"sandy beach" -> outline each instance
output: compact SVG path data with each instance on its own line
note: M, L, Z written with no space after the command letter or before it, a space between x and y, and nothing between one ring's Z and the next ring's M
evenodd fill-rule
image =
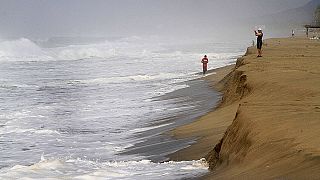
M223 93L219 106L214 110L192 123L175 129L172 133L176 138L198 138L196 143L169 156L173 160L185 160L198 159L205 157L209 163L212 172L203 178L212 179L320 179L320 173L320 78L320 42L316 40L311 40L304 38L267 39L263 48L263 58L256 58L256 48L250 46L244 56L238 59L236 65L218 69L215 74L204 78L211 83L213 88Z

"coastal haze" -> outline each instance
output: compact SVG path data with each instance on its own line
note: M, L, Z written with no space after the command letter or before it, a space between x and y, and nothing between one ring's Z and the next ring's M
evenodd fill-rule
M319 0L267 0L227 0L223 1L211 0L56 0L0 0L0 175L0 179L16 179L20 178L43 179L183 179L202 177L209 172L208 164L199 156L181 157L179 151L197 142L198 135L180 139L172 137L171 130L192 122L209 113L217 104L223 95L212 88L212 75L225 71L223 67L228 66L230 70L254 39L253 30L262 27L266 37L288 36L292 29L301 30L304 24L312 21L313 4ZM201 59L206 54L209 59L209 74L205 76L209 82L203 79ZM215 129L214 133L220 135L226 130L228 121L224 121L222 129ZM298 11L300 19L294 20ZM215 145L210 143L210 150Z
M302 7L310 1L306 0L243 0L245 1L231 0L222 1L216 0L162 0L158 1L152 0L137 0L133 1L129 0L109 0L105 1L99 0L88 1L82 0L76 0L64 1L60 0L50 1L22 0L23 1L11 0L1 0L0 12L1 14L0 22L1 26L0 34L0 38L15 37L38 38L46 38L59 36L94 37L135 36L148 35L168 37L174 37L177 39L201 39L221 41L243 41L249 39L252 35L253 28L260 26L264 26L265 30L269 28L264 22L266 16L279 13L292 9ZM281 17L281 14L278 18L286 20L289 16ZM272 31L269 31L267 36L272 36ZM282 35L286 35L282 30Z

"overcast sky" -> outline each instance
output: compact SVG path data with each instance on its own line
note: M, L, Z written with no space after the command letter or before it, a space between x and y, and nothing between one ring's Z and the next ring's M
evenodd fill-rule
M116 36L139 35L178 35L183 36L205 34L209 32L217 32L221 31L225 28L232 28L233 24L240 26L237 22L241 22L252 17L270 14L281 11L301 6L307 3L310 0L0 0L0 37L6 37L10 36L19 37L41 37L64 36Z

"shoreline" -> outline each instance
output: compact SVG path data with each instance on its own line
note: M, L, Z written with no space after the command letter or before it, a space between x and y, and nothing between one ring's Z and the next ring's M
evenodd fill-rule
M320 42L302 38L279 38L266 40L266 44L263 49L263 58L256 58L256 51L255 47L249 47L245 55L238 59L234 68L221 74L226 74L222 77L208 76L204 78L217 90L224 94L217 108L189 124L177 128L170 132L174 138L197 138L196 143L169 156L171 160L188 160L206 158L212 171L203 178L210 179L235 179L258 178L262 179L283 178L307 178L316 179L320 178L320 139L318 135L320 124L320 78Z
M187 85L188 87L184 88L153 98L151 102L158 103L171 104L162 116L156 117L144 128L148 129L137 133L131 138L139 140L139 142L118 154L122 155L131 155L135 154L142 155L153 162L165 162L169 160L168 155L174 152L184 148L195 142L194 138L177 139L172 137L168 132L175 128L185 125L194 121L208 112L216 105L217 101L219 101L220 93L211 88L210 84L206 81L200 78L199 78L182 83Z
M216 80L216 78L212 79L212 81L208 81L208 78L213 76L216 77L218 76L222 78L226 74L221 74L227 72L235 66L233 64L209 70L205 76L184 82L190 87L188 87L181 89L153 98L152 101L156 102L158 101L172 104L177 108L182 108L185 106L194 106L194 108L187 110L183 110L176 114L170 113L155 119L149 124L145 128L151 127L150 130L143 131L136 134L132 137L141 141L118 154L122 155L131 155L136 154L145 156L153 162L166 162L174 159L171 159L171 155L182 150L195 143L198 139L193 137L179 138L178 139L172 136L171 131L182 126L192 123L201 117L210 112L218 106L222 95L219 91L212 86L212 82ZM193 158L188 160L194 160Z
M200 159L204 157L211 149L211 145L205 146L206 150L203 150L205 141L209 139L203 139L201 138L203 131L204 127L197 126L198 124L200 125L202 121L208 118L212 117L212 113L216 111L219 107L221 103L221 99L223 94L222 89L223 87L221 83L219 83L226 75L230 73L235 66L234 64L214 69L208 71L209 75L201 78L202 79L209 83L211 88L215 91L222 93L212 110L208 112L194 121L190 123L176 128L170 131L169 134L175 138L179 139L183 139L190 138L195 139L195 143L191 144L190 146L168 155L169 159L174 161L187 160L191 160ZM216 128L217 134L212 137L215 141L213 142L218 142L218 141L228 126L228 124L223 124ZM201 151L197 150L200 147ZM216 123L221 123L220 121Z

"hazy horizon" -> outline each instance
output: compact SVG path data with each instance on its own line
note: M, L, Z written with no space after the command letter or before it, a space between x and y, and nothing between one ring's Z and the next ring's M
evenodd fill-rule
M105 1L99 0L85 1L87 0L71 0L67 1L59 0L52 1L22 0L1 0L0 7L1 20L0 38L13 37L42 38L61 36L105 37L122 36L139 36L143 35L156 36L168 36L180 38L221 38L221 36L228 36L236 31L238 33L245 36L248 30L250 34L253 26L264 24L253 24L250 28L247 22L251 19L272 14L305 5L310 0L281 0L283 1L271 0L267 1L261 0L247 0L243 1L231 0L220 1L216 0L164 0L158 1L150 0L119 0L115 1L109 0Z

